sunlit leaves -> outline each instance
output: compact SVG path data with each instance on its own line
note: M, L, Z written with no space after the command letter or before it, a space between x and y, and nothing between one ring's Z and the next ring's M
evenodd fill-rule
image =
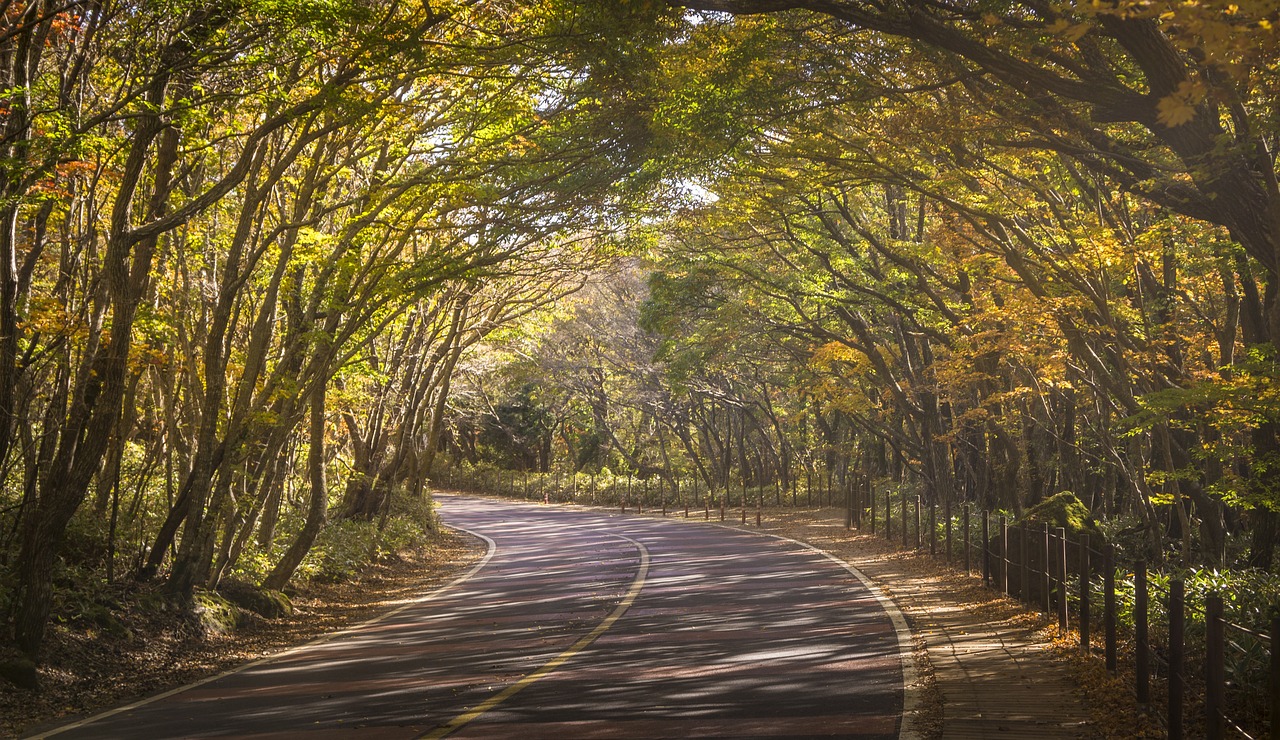
M1175 127L1187 123L1195 118L1199 104L1203 101L1207 91L1202 83L1191 81L1183 81L1174 92L1160 99L1157 105L1157 117L1160 122L1169 127Z

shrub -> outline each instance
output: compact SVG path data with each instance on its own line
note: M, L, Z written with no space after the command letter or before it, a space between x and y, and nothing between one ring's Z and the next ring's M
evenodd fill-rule
M1267 634L1271 616L1280 604L1280 575L1254 569L1244 570L1189 569L1167 572L1152 572L1148 574L1149 598L1148 618L1154 645L1163 645L1168 639L1168 601L1169 581L1181 577L1185 586L1185 643L1189 661L1196 663L1203 658L1206 633L1205 597L1216 594L1223 598L1225 621L1260 634ZM1228 683L1246 693L1260 693L1266 690L1270 651L1267 642L1247 632L1228 627L1226 634L1225 670ZM1135 610L1135 579L1132 573L1123 570L1116 578L1117 622L1122 634L1132 634ZM1103 601L1103 581L1099 576L1092 584L1092 603L1100 608Z
M330 523L321 531L314 545L299 569L299 574L312 579L334 582L350 579L371 563L394 557L399 551L427 544L432 539L435 526L435 516L432 502L428 499L395 494L392 500L391 511L384 522L355 519L338 520Z

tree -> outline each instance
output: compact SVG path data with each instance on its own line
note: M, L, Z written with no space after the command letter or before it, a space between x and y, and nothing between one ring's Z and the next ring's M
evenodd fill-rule
M1048 150L1096 178L1103 190L1116 188L1178 214L1225 228L1253 262L1236 259L1231 268L1244 296L1241 325L1246 344L1274 348L1280 339L1268 327L1279 309L1274 292L1258 286L1274 284L1280 235L1274 219L1280 199L1268 138L1274 112L1268 73L1277 48L1271 31L1273 11L1263 3L1237 5L1225 12L1195 3L1168 8L1132 3L1098 6L1016 3L970 10L906 4L784 2L764 3L753 0L711 0L678 6L739 14L807 10L832 20L836 32L856 41L835 47L827 61L840 73L862 64L862 54L883 52L882 37L909 41L897 59L926 65L925 85L956 95L1000 121L1011 134L996 143L1012 153ZM1276 528L1268 469L1278 443L1273 413L1253 429L1254 565L1270 564Z
M616 211L644 133L635 129L608 140L593 135L619 90L569 66L597 61L600 44L569 33L583 19L562 3L307 4L303 3L56 4L33 0L9 9L2 46L7 90L3 217L9 231L0 248L9 270L0 280L0 461L5 468L5 561L16 589L8 619L20 648L37 655L50 608L52 579L66 537L104 538L106 577L114 579L117 556L128 556L141 579L155 575L173 558L165 584L178 598L216 584L256 548L278 568L259 576L280 584L300 566L329 516L330 486L345 486L332 462L387 438L351 426L352 439L331 428L348 408L339 385L386 333L414 326L424 306L466 307L456 335L437 345L410 329L407 347L432 345L436 366L394 427L402 443L386 461L363 455L373 475L424 493L453 371L468 346L569 284L536 277L541 264L589 255L596 236L618 231ZM105 532L83 533L81 506L88 500L111 521ZM293 508L283 492L304 479L310 491L306 505ZM509 300L491 300L490 286L504 279ZM606 12L590 20L598 27L618 22ZM293 465L299 450L309 450L307 465Z

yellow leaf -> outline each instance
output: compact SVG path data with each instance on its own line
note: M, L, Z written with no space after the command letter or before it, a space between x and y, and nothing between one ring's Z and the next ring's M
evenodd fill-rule
M1206 90L1201 83L1187 80L1182 82L1174 92L1160 99L1157 104L1157 120L1161 123L1170 128L1182 125L1194 119L1196 115L1196 106L1205 98Z
M1084 36L1091 28L1090 23L1084 22L1073 24L1064 19L1059 19L1047 27L1048 31L1056 35L1066 38L1069 42L1074 43Z
M1091 25L1087 21L1070 26L1063 34L1069 42L1074 43L1078 41L1091 29Z

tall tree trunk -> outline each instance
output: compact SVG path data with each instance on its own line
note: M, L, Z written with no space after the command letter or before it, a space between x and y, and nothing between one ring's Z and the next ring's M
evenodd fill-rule
M285 586L311 548L325 521L328 501L324 468L325 388L323 383L317 382L311 399L310 412L310 447L308 455L310 486L309 506L304 526L283 556L261 584L263 588L279 590Z
M163 130L158 114L143 117L124 171L103 266L104 284L111 308L111 324L97 344L89 349L49 471L40 488L35 507L29 511L19 558L19 577L14 624L15 639L20 649L32 656L38 655L52 603L53 566L65 537L67 524L88 493L89 486L105 455L112 428L118 423L125 387L133 324L139 302L147 290L157 236L136 239L129 226L129 213L152 143L159 137L155 186L147 213L154 217L163 215L171 187L171 172L177 156L178 138L176 129ZM163 101L168 81L158 78L147 99L157 106Z

